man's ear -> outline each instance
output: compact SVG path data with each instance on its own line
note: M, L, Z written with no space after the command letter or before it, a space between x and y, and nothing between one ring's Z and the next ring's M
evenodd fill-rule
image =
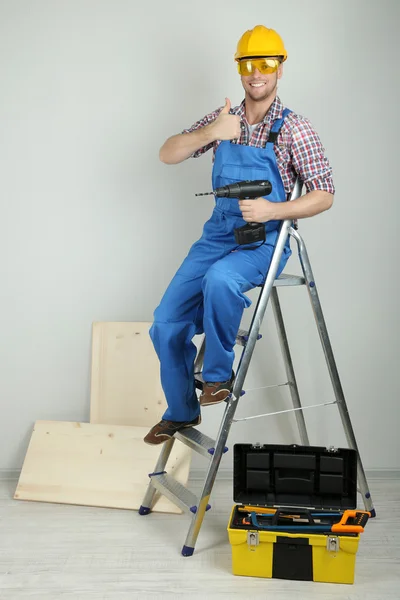
M279 67L277 72L278 78L279 79L281 79L283 74L283 64L281 63Z

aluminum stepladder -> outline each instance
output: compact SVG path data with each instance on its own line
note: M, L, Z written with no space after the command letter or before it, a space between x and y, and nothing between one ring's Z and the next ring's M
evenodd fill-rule
M150 513L154 495L158 491L191 516L190 526L182 552L182 556L191 556L206 512L210 507L208 503L223 454L227 451L226 442L233 422L294 411L302 445L310 445L303 413L304 409L331 404L337 404L349 448L357 450L357 470L359 490L363 498L365 508L375 518L375 513L365 474L335 361L319 299L310 263L304 241L292 224L292 220L285 220L282 224L269 270L265 281L262 287L252 319L249 331L239 330L236 342L243 346L231 396L227 399L225 409L217 437L215 441L203 434L197 428L188 428L179 432L170 440L164 443L153 473L149 474L150 480L139 514L146 515ZM308 291L321 343L325 356L335 396L335 401L312 406L302 407L276 287L305 285ZM293 409L249 417L242 419L234 419L238 401L241 397L244 383L264 315L270 298L275 318L288 380ZM176 438L195 451L209 459L209 464L200 496L198 497L168 474L164 470ZM296 240L303 276L282 275L276 279L280 259L289 235ZM195 374L201 371L205 348L205 339L195 361ZM302 186L301 181L297 180L290 200L300 197ZM201 381L196 381L197 386L201 388Z

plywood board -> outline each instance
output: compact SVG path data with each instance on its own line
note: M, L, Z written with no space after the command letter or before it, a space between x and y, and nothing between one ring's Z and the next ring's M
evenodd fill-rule
M167 405L160 381L159 368L159 361L149 336L150 322L97 322L93 324L92 347L92 367L90 423L130 425L151 427L159 421L166 409Z
M139 509L149 482L148 474L153 471L160 452L160 446L151 446L144 443L143 438L148 431L147 427L120 426L93 424L76 422L36 421L15 494L14 499L128 509ZM177 440L173 447L166 470L185 486L187 483L192 451ZM153 510L159 512L181 513L181 510L161 495L155 503Z

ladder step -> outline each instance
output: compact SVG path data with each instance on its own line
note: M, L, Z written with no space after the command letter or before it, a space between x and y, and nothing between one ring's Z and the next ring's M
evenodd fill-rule
M281 274L274 282L274 287L288 286L292 286L305 285L305 278L301 276L297 276L288 274Z
M238 345L245 346L248 340L249 334L248 330L239 329L236 338L236 342ZM262 334L258 334L257 339L258 340L262 338Z
M202 433L196 428L187 428L175 433L174 437L189 447L193 450L206 457L211 459L215 451L216 442L213 439ZM224 453L228 451L227 447L224 448Z
M196 513L198 504L198 497L181 484L170 475L166 473L161 473L163 474L151 475L151 480L152 484L159 492L170 500L184 511L190 514ZM210 508L209 504L207 508Z

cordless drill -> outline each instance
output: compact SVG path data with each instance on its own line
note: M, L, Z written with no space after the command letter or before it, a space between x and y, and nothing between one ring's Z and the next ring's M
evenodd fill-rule
M217 197L224 197L233 198L241 200L246 199L253 199L268 195L272 192L272 184L267 180L254 180L252 181L243 181L220 187L212 192L195 194L197 196L211 195L213 194ZM247 223L246 225L234 230L235 239L238 245L243 245L258 242L264 242L266 238L265 233L265 223Z

